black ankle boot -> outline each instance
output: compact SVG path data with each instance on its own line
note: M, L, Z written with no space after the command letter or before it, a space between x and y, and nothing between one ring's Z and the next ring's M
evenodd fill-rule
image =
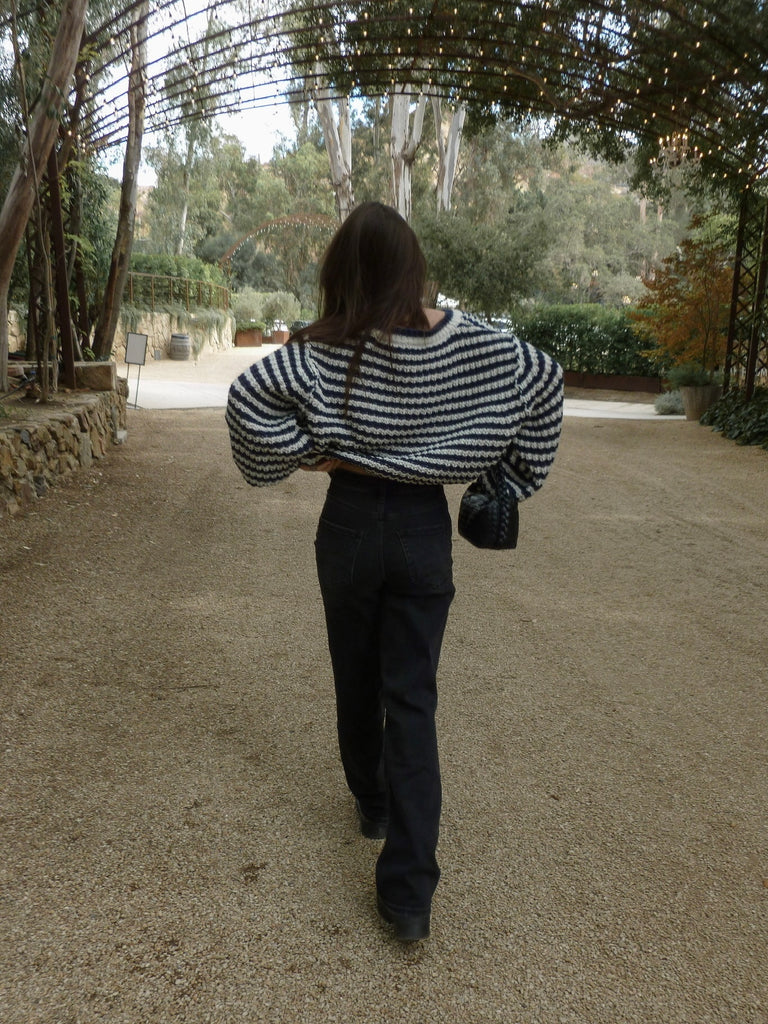
M430 933L430 912L409 914L394 911L377 895L377 908L380 916L386 923L393 926L395 937L404 942L412 942L428 938Z
M363 811L359 802L356 798L355 806L359 821L361 833L367 838L374 840L382 840L386 839L387 827L387 820L376 820L368 817Z

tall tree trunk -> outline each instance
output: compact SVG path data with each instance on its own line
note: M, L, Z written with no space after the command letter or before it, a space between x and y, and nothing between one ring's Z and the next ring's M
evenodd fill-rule
M183 256L185 244L191 193L191 183L195 153L201 138L201 117L205 109L205 100L199 93L194 92L197 109L187 123L186 131L187 139L187 147L182 178L182 206L179 222L179 231L175 255ZM201 54L195 59L204 78L209 69L211 38L215 28L218 3L214 0L208 0L207 13L207 25Z
M143 0L137 10L138 18L131 30L132 57L128 88L129 125L124 162L117 230L107 282L95 329L93 350L97 359L106 358L110 354L119 317L121 300L129 270L137 200L138 176L143 136L146 95L147 25L150 0Z
M348 96L336 98L338 113L338 124L334 109L334 100L329 89L325 87L314 90L313 99L323 131L326 150L329 160L332 184L334 191L339 222L344 221L355 205L351 176L351 132L349 102Z
M37 230L34 220L29 220L26 231L26 243L28 290L27 324L26 335L26 358L30 360L37 358L38 345L40 336L39 313L43 305L43 293L42 270L37 254L40 245L37 235Z
M33 207L38 186L38 168L44 167L57 135L60 114L66 100L76 63L85 20L87 0L64 0L61 17L42 87L31 113L27 136L27 148L12 178L0 215L0 325L0 390L8 390L8 290L17 252Z
M412 167L421 141L426 104L426 97L420 92L414 113L412 127L410 107L413 93L409 86L401 86L390 94L391 115L390 153L392 165L392 188L393 204L404 218L410 222L412 203Z
M69 285L66 260L66 254L58 163L55 148L52 148L48 159L47 174L49 186L49 204L54 257L56 307L61 346L64 386L75 389L75 360L71 313L69 299Z
M466 111L465 105L461 102L453 112L448 128L447 136L444 140L441 107L439 97L432 97L432 102L438 150L438 169L436 193L438 212L451 210L451 197L458 161L458 156Z
M182 179L182 206L179 224L179 233L176 250L176 255L183 256L189 207L191 178L196 140L196 134L193 128L190 128L190 134L188 138L187 149Z
M83 198L81 182L77 173L70 173L67 178L70 197L67 222L70 234L73 240L71 245L67 268L68 289L74 283L76 319L75 352L76 358L83 359L83 348L90 345L90 330L87 288L82 257L82 249L79 243L83 221Z

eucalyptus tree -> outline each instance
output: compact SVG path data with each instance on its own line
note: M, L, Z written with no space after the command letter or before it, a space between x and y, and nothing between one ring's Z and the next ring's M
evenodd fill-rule
M438 212L449 211L451 207L453 188L458 167L459 152L467 109L465 103L459 102L450 113L446 127L440 97L432 95L431 100L435 125L435 133L438 151L438 168L436 184L436 204Z
M127 99L129 115L128 132L125 150L117 228L110 266L94 331L93 351L97 358L105 358L110 354L119 317L121 300L129 272L138 192L138 176L143 140L146 100L147 33L149 13L149 0L140 0L136 20L129 24L130 54Z
M177 121L174 133L181 136L181 175L179 185L178 223L172 237L176 254L181 255L188 249L186 242L192 178L199 166L198 155L203 148L210 143L214 129L212 120L218 110L231 102L231 93L236 91L234 66L239 56L239 43L234 29L223 21L221 16L222 4L216 0L209 0L205 7L202 33L199 38L189 40L178 54L171 58L164 84L165 102L176 111Z
M322 129L324 145L328 160L338 219L343 221L355 204L352 176L352 131L349 91L336 89L327 77L324 53L338 50L340 43L339 31L343 32L344 4L323 4L322 9L296 1L285 9L280 20L284 45L295 79L300 85L292 92L300 94L304 130L307 126L309 103L313 106Z
M153 20L151 32L147 33L148 0L134 0L125 11L131 40L123 49L131 54L131 67L126 77L127 115L117 110L92 119L91 134L95 145L113 146L124 141L126 158L123 169L123 194L111 273L93 341L96 356L106 356L111 349L124 283L128 272L135 214L136 186L145 117L148 130L182 138L181 180L176 194L180 200L176 230L171 233L177 253L185 251L192 181L199 146L213 137L212 120L217 111L237 106L237 77L234 68L242 48L253 44L248 31L248 3L209 0L204 10L188 12L184 1L168 0L152 10ZM224 14L231 12L235 21L225 22ZM152 61L147 64L147 46L152 50ZM172 35L169 46L169 31L179 29L179 36ZM168 46L164 54L157 55L159 46Z
M14 26L13 36L23 48L24 58L15 62L19 86L19 125L23 127L26 96L39 95L29 117L42 108L54 136L46 155L44 180L38 154L23 153L24 165L30 169L37 195L39 215L31 221L23 203L14 201L13 208L20 223L26 223L26 252L29 271L27 337L40 358L46 361L51 344L58 341L60 354L67 384L74 386L74 355L80 344L72 329L72 297L81 343L86 343L91 329L91 315L103 297L102 316L105 354L111 348L110 325L126 271L135 200L131 205L130 175L138 170L141 136L140 111L144 64L127 69L130 143L124 173L124 193L111 269L98 282L94 276L96 252L102 253L104 221L97 206L107 199L96 168L102 119L111 117L112 104L103 99L110 82L120 83L118 68L123 57L136 61L146 29L149 0L135 0L128 6L115 7L113 0L93 0L87 8L84 3L73 26L72 4L28 6ZM56 33L56 24L70 32L69 50L64 61L61 52L43 56L46 40ZM55 298L49 266L49 250L55 255ZM51 65L35 78L31 73L40 62ZM3 255L11 260L18 249L7 247ZM48 322L38 323L38 310L42 311ZM48 372L44 368L42 383L47 388ZM6 31L11 22L2 23ZM55 313L56 330L51 319Z
M40 179L56 140L60 117L65 105L75 68L85 22L87 0L65 0L36 100L30 104L25 87L24 69L19 46L19 28L15 1L11 5L10 16L2 22L3 36L6 41L10 38L16 56L15 67L18 80L24 142L0 212L0 237L4 240L0 252L0 388L8 390L8 292L16 256L40 187Z
M422 0L361 1L339 4L336 33L316 32L308 43L322 56L328 75L338 90L376 95L400 85L465 104L474 123L508 117L523 122L526 118L547 119L554 133L577 134L592 151L616 160L634 152L640 178L651 179L664 163L686 163L698 188L705 182L738 191L768 176L768 135L765 128L768 103L768 28L764 0L697 0L659 5L643 2L520 0L494 3ZM328 9L329 4L301 4L304 9Z
M290 55L297 68L311 67L314 59L313 83L305 82L304 89L312 96L324 133L339 214L342 220L354 204L350 125L350 94L360 92L355 81L343 76L343 85L334 87L350 47L356 47L358 55L366 51L369 19L381 14L387 19L413 13L413 6L396 3L382 4L328 3L323 0L294 3L285 23ZM411 218L413 166L422 143L427 106L432 105L437 143L436 197L438 209L448 209L466 108L460 102L445 126L441 97L420 86L413 86L407 74L401 82L398 76L399 63L390 46L383 51L390 74L386 86L370 94L386 97L390 120L389 137L390 182L389 191L391 202L407 220Z
M202 240L218 233L229 214L226 210L226 179L231 172L225 151L226 142L218 133L215 125L210 124L203 137L198 137L192 174L186 160L185 147L180 149L174 136L169 135L146 149L145 160L155 173L156 181L148 196L146 214L149 247L153 252L175 255L194 255ZM183 222L183 246L181 231Z

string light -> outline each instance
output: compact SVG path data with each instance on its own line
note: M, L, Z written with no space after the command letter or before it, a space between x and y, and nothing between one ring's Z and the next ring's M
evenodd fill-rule
M508 5L498 5L485 23L468 18L451 23L450 10L458 20L458 7L419 16L410 4L401 24L386 21L385 5L378 5L375 19L367 9L360 12L358 34L344 57L344 22L324 5L315 15L315 45L303 43L281 24L279 6L272 5L270 14L253 19L251 37L267 43L261 51L263 73L279 78L278 60L300 75L311 59L328 62L327 48L342 48L329 63L364 93L367 79L381 87L372 40L382 34L369 28L372 23L395 26L388 44L399 63L417 35L420 40L434 40L435 63L452 54L453 67L442 67L439 79L428 64L409 73L415 78L423 70L430 84L447 87L459 80L463 88L471 88L474 79L459 76L475 73L454 49L457 35L470 41L489 86L473 85L492 100L495 87L512 104L534 113L551 108L553 95L539 88L533 93L507 84L517 78L524 82L535 69L548 89L553 88L546 68L557 68L555 100L563 116L577 118L603 104L605 123L616 123L622 131L663 122L670 117L699 120L699 138L715 144L715 159L738 161L733 173L765 168L767 157L738 160L740 140L732 138L728 126L754 122L768 102L759 55L750 56L748 47L738 65L724 63L725 53L707 18L687 38L673 27L664 30L670 43L663 73L646 73L642 81L632 80L636 62L634 41L647 38L648 27L590 23L588 10L571 25L540 18L527 37L523 36L518 68L508 70L501 58L487 65L488 42L507 47L506 34L501 28ZM177 55L178 66L185 70L173 96L164 85L164 69L158 68L147 83L148 111L156 131L161 121L178 122L184 97L199 97L219 77L231 94L241 76L234 69L212 68L196 82L189 79L196 62L183 26L194 23L190 18L156 34L172 41L165 52ZM115 79L108 103L103 81L110 63L107 58L89 92L93 104L83 120L89 134L113 145L127 124L126 100L119 90L127 88L127 77ZM686 89L678 78L687 58L706 45L710 65L706 83L692 81ZM108 47L117 49L119 61L130 55L127 27L109 34ZM281 100L279 92L262 93L258 103ZM302 92L293 89L287 77L280 79L288 97ZM403 67L389 65L389 75L402 81ZM248 70L252 74L259 47L249 55ZM230 0L220 0L218 13L228 10ZM768 151L764 130L757 140ZM546 0L542 8L549 11L554 6Z

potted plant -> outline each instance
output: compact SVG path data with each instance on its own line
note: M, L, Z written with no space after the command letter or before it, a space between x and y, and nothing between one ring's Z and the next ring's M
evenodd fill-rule
M683 410L687 420L700 420L701 416L720 398L722 390L714 369L708 369L700 363L689 362L671 367L667 373L667 381L672 389L679 389L683 406Z
M277 321L273 330L273 343L278 344L285 344L288 340L290 336L290 333L286 325L283 321Z
M286 292L275 292L266 296L263 308L263 315L270 325L273 344L281 344L288 340L289 333L285 325L298 317L300 310L299 300L293 294Z
M264 325L263 321L253 320L244 321L242 320L236 320L235 344L237 347L250 346L261 346L263 339L263 335Z
M680 389L686 419L697 420L720 396L720 372L725 356L728 318L732 284L733 219L724 215L714 215L707 219L694 219L690 234L645 282L646 292L630 315L641 331L656 346L644 353L658 364L672 387Z
M231 310L235 320L235 346L246 346L261 345L264 327L263 302L264 298L262 294L249 287L245 287L232 294L231 305Z

